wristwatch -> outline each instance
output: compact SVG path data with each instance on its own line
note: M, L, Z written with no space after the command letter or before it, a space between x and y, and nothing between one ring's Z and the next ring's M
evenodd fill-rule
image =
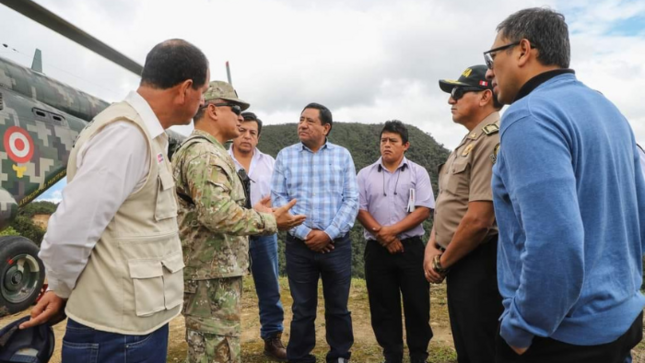
M441 255L436 255L433 259L433 270L438 273L443 275L447 274L447 273L449 269L447 269L443 268L440 261Z

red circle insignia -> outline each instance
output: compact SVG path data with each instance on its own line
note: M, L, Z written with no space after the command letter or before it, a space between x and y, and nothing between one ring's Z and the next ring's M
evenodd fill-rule
M25 163L29 161L33 155L34 149L33 140L27 131L17 126L12 126L7 129L4 135L4 147L6 152L10 159L17 163Z

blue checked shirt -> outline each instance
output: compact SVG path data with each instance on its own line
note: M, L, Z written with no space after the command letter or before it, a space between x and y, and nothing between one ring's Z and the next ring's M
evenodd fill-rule
M359 196L354 163L348 150L340 146L327 142L315 153L301 143L287 147L280 151L275 162L272 178L272 203L274 207L283 206L293 199L297 199L297 203L291 210L292 214L305 214L307 218L303 224L290 230L290 234L303 241L312 229L322 230L333 240L346 234L354 224L358 211L358 200Z

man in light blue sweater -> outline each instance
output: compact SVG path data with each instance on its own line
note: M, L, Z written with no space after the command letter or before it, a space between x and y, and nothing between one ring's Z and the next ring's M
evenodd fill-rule
M499 230L498 265L498 282L505 310L500 319L496 358L497 362L583 362L622 363L642 337L642 314L645 298L641 293L643 247L645 232L645 185L633 132L625 118L614 105L601 94L578 81L569 66L570 52L568 29L563 16L549 9L534 8L523 10L511 15L497 27L498 33L491 50L484 53L489 70L487 76L492 82L500 102L511 105L501 119L501 144L493 171L493 199Z

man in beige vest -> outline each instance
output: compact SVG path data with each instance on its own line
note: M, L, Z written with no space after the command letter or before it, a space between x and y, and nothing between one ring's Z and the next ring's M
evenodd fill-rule
M68 184L63 192L63 199L49 223L39 256L45 264L50 289L32 311L32 319L21 328L46 322L56 323L63 319L65 314L69 317L61 355L64 362L166 362L169 321L180 313L183 293L183 262L176 218L177 210L173 180L167 153L168 139L164 130L173 125L188 124L202 103L209 79L208 61L200 50L186 41L175 39L158 44L147 56L139 88L128 95L124 101L113 104L98 115L79 136L68 162Z

